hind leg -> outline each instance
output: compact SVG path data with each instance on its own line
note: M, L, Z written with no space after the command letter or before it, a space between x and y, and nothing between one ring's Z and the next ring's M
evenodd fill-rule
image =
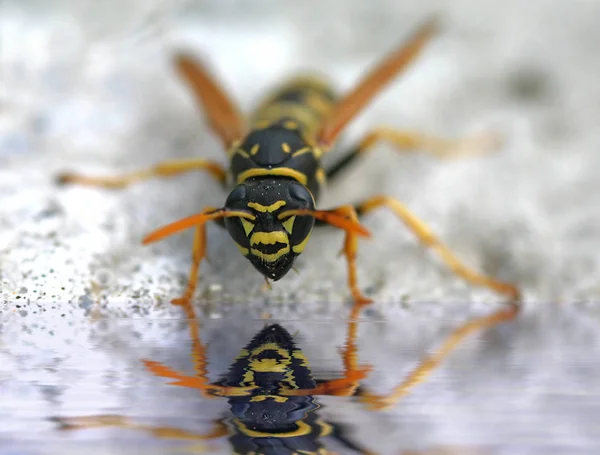
M370 132L349 152L335 163L326 173L328 179L333 178L346 169L360 157L366 155L378 142L387 142L394 146L398 151L406 152L421 151L432 154L438 158L449 159L483 154L495 150L499 143L498 137L490 132L462 138L450 139L426 135L418 132L381 127Z

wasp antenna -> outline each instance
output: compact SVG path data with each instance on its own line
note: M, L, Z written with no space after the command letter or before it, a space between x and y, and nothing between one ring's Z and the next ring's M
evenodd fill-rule
M209 208L202 211L204 212L187 217L164 226L150 233L143 238L142 243L144 245L155 242L171 235L196 226L204 224L208 221L221 218L232 217L238 217L250 219L256 219L253 215L247 212L230 210L223 208L219 209Z

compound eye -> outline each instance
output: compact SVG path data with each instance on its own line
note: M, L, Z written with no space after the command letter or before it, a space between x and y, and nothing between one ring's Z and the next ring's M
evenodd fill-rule
M232 208L238 206L245 206L245 202L247 195L247 190L245 185L238 185L230 192L225 203L225 207Z
M304 186L298 183L290 184L289 193L290 197L300 203L298 208L305 208L314 209L314 199L312 195L308 189Z

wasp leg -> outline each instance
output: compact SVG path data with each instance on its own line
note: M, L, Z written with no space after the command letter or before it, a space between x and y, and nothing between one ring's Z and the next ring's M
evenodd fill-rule
M492 133L488 132L462 138L451 139L425 135L418 132L381 127L367 134L360 143L337 162L327 171L327 178L331 179L350 166L356 159L370 151L376 144L382 141L389 142L401 152L424 151L430 153L439 158L457 158L488 153L498 148L500 144L498 136Z
M417 368L411 372L403 382L392 390L392 392L386 395L378 395L365 391L359 391L358 395L363 403L371 410L378 410L390 408L406 395L409 393L412 388L421 383L437 368L438 368L443 360L451 354L466 337L476 332L485 330L501 323L511 321L515 319L519 312L520 306L515 303L511 303L492 314L468 321L460 327L452 332L446 339L438 351L421 361Z
M218 420L214 422L215 426L209 433L204 434L200 434L172 427L152 426L133 423L126 417L117 415L97 415L95 416L71 417L52 417L50 420L58 424L61 431L67 431L107 427L114 427L132 430L138 430L147 432L158 438L200 441L214 439L225 436L229 433L226 425L223 420Z
M200 338L199 329L199 322L191 302L188 300L183 300L179 303L185 311L192 345L191 357L194 368L194 375L190 376L172 369L160 362L149 360L142 360L146 367L153 375L175 380L168 384L170 385L199 389L203 396L207 398L239 396L244 396L249 394L253 387L228 387L210 383L208 377L206 349Z
M363 295L358 286L357 280L356 263L356 255L358 248L358 234L349 230L345 230L345 236L344 245L340 253L346 256L348 272L348 284L355 303L361 305L372 303L372 300ZM349 219L354 223L358 223L358 216L355 208L350 205L344 205L330 211L339 214ZM317 219L314 226L324 226L329 223Z
M209 160L199 159L183 159L179 160L164 161L152 167L120 176L113 176L99 177L89 176L68 172L63 173L57 176L57 182L60 184L76 184L103 187L113 189L120 189L135 183L153 178L168 177L188 172L201 170L206 171L224 186L226 182L227 172L225 168L218 163Z
M363 295L358 286L357 280L356 263L356 256L358 248L358 235L350 230L346 230L345 233L344 245L341 252L346 258L348 270L348 282L355 304L359 306L372 303L372 300ZM346 217L355 223L358 223L358 215L356 209L350 205L346 205L333 210L336 212Z
M514 302L520 301L521 297L520 290L515 286L477 272L469 268L459 261L449 248L444 245L429 229L426 224L414 215L399 201L387 196L380 195L368 199L356 206L356 212L360 215L366 214L374 209L384 206L390 209L419 239L423 244L437 252L443 261L454 273L473 285L483 286L508 297L509 301Z
M367 305L363 302L357 302L354 305L348 321L346 342L344 347L340 354L343 361L344 369L343 377L336 379L320 381L316 388L311 389L287 390L281 392L282 395L322 395L345 396L351 396L355 394L361 380L365 379L372 368L369 364L362 366L358 364L357 329L357 323L361 310Z
M213 220L218 220L227 217L241 217L253 219L256 218L247 212L231 210L225 208L217 209L213 207L206 207L202 212L179 220L157 229L144 237L141 243L146 244L152 243L194 226L195 230L192 258L192 264L187 288L184 294L179 298L173 300L172 303L178 305L183 305L188 304L191 299L196 288L200 263L205 256L206 246L206 233L205 222Z
M172 300L172 303L176 305L189 306L191 300L197 286L200 264L206 253L206 224L202 224L195 227L192 255L192 261L186 290L182 296Z

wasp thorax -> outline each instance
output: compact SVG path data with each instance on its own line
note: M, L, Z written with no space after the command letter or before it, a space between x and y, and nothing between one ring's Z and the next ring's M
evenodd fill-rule
M295 259L303 250L307 242L314 223L314 218L310 215L285 214L286 212L302 209L314 210L314 200L308 189L293 179L283 178L264 178L249 180L237 186L230 194L225 205L228 209L247 212L252 215L253 219L233 217L224 219L228 231L240 250L265 277L275 280L282 278L291 268Z

